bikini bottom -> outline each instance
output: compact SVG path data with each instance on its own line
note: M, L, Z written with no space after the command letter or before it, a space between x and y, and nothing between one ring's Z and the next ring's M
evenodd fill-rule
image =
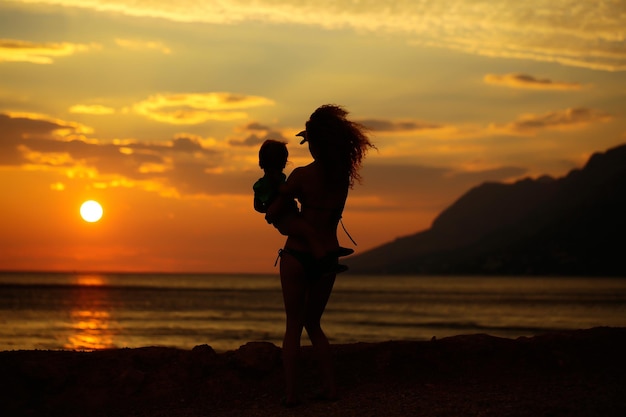
M308 279L315 279L325 274L332 273L338 273L343 272L348 269L343 265L338 264L338 257L336 256L330 255L321 260L315 258L311 252L299 250L291 248L284 248L279 250L279 257L282 257L283 253L287 253L296 259L302 266Z

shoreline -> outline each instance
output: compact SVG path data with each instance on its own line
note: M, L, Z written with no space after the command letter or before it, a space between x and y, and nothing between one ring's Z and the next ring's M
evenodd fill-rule
M71 351L16 350L0 352L0 414L7 416L114 416L118 417L273 416L479 416L626 416L626 328L600 327L510 339L481 334L462 335L427 341L397 341L333 345L340 396L337 402L321 402L310 399L319 386L312 347L302 347L301 364L303 405L287 410L280 405L283 385L280 348L268 342L250 342L233 351L217 353L208 345L200 345L190 350L160 347L127 348L85 352Z

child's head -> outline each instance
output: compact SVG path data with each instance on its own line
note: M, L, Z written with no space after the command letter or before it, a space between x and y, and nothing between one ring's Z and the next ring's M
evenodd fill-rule
M259 166L266 171L281 171L285 168L288 156L287 144L284 142L268 139L261 146L259 152Z

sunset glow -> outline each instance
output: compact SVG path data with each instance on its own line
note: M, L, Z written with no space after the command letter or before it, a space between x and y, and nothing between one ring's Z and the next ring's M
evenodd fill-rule
M295 137L316 107L328 103L344 105L354 120L367 126L377 149L364 160L363 181L352 189L342 221L359 245L355 248L340 227L339 242L360 252L428 228L436 216L470 189L484 182L513 182L527 177L562 176L583 164L593 153L626 143L626 40L623 29L626 0L585 2L570 0L491 1L441 0L358 2L352 1L234 0L230 1L10 0L0 2L0 185L5 191L0 209L0 269L92 271L277 272L273 262L285 239L252 208L252 184L263 174L258 165L258 147L267 137L287 141L290 154L286 172L312 161L307 149ZM85 199L99 200L103 207L76 212Z

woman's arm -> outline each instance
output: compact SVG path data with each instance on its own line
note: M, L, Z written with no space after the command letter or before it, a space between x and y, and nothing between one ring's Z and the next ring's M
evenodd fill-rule
M294 169L287 179L285 183L281 185L280 190L280 195L288 199L293 199L298 198L301 193L300 190L303 188L301 187L303 175L303 167L299 167Z
M268 208L265 217L267 222L273 224L278 218L282 209L293 200L299 196L301 172L301 168L296 168L289 176L286 182L279 187L279 195Z

